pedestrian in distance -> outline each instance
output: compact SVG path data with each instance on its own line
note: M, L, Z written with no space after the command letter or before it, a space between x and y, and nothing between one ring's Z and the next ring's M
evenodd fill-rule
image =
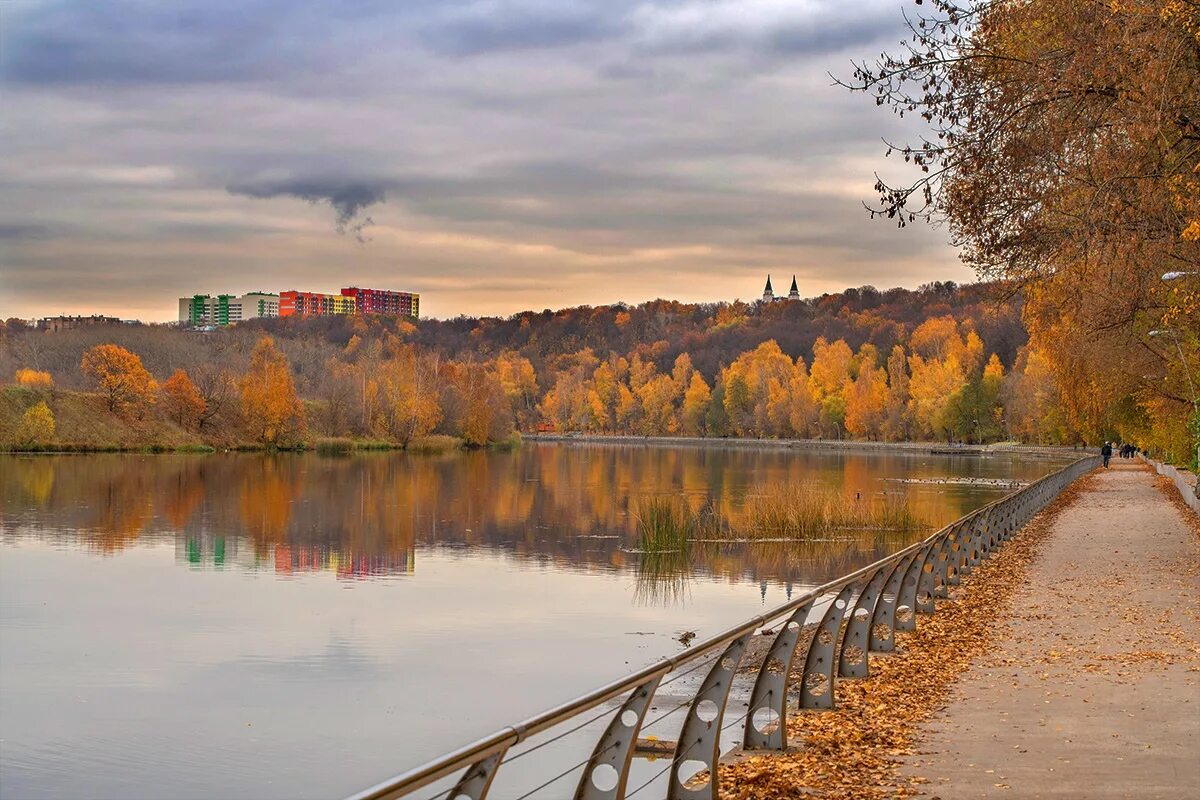
M1112 450L1111 442L1106 441L1101 449L1101 454L1103 458L1103 466L1108 469L1109 463L1113 451Z

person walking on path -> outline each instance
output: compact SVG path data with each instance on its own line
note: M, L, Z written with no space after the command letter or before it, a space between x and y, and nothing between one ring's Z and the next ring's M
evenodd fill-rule
M1106 441L1101 449L1101 454L1103 458L1103 466L1108 469L1109 463L1112 453L1112 449L1111 442Z

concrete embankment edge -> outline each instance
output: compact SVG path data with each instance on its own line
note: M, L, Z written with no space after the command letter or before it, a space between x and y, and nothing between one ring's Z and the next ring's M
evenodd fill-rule
M656 446L714 448L732 448L837 452L887 452L946 455L991 455L1010 454L1062 458L1079 458L1091 452L1080 448L1022 445L965 445L930 442L878 442L845 440L716 438L688 437L649 437L626 435L608 435L557 433L523 434L524 441L575 444L597 444L631 446Z
M1168 478L1173 482L1183 501L1193 512L1200 515L1200 496L1196 493L1200 489L1200 485L1197 481L1197 477L1188 472L1149 458L1141 456L1143 460L1153 468L1158 474Z

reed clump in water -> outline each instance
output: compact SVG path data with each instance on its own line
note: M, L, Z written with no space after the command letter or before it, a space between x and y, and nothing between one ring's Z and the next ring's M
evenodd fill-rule
M636 515L640 537L640 550L645 554L654 554L674 552L686 552L691 538L695 535L697 515L684 503L672 498L657 497L646 500L639 504Z
M872 530L909 531L928 527L927 523L912 511L905 496L889 495L877 500L859 499L828 490L801 489L775 492L753 498L747 503L744 524L736 526L737 533L746 538L764 538L777 537L795 539L817 538L836 530Z
M639 524L640 548L643 553L686 552L689 542L699 540L748 540L778 538L799 540L825 538L832 532L841 530L910 531L928 527L927 523L910 509L907 498L901 495L890 495L873 500L850 497L834 491L782 488L750 499L738 515L724 515L709 505L695 511L687 503L675 498L652 498L641 505L636 516Z

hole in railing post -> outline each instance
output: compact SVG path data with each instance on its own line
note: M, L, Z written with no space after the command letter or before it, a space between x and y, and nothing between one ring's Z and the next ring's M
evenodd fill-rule
M608 792L616 788L619 780L619 775L616 769L610 764L600 764L592 769L590 779L595 788L603 792Z

